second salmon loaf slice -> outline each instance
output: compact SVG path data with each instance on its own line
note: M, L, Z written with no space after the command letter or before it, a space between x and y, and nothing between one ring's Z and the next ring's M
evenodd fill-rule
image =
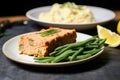
M43 29L39 31L33 32L35 33L26 34L21 36L18 45L19 43L19 52L20 54L24 54L34 56L45 56L49 55L49 53L53 51L56 47L70 43L76 42L76 36L77 38L76 34L76 30L74 29L69 29L71 30L67 29L55 28L50 28L48 29Z

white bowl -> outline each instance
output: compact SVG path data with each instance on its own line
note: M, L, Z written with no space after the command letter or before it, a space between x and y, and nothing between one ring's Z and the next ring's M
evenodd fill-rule
M96 22L88 23L73 24L65 23L67 24L64 23L50 22L45 21L38 19L38 17L41 12L46 12L51 11L49 10L53 7L52 6L48 6L40 7L29 10L26 12L26 16L30 19L37 22L41 25L47 27L51 26L52 27L58 27L62 28L73 29L73 28L77 30L83 30L92 28L96 27L97 23L98 24L100 25L110 21L114 19L115 17L115 13L111 10L105 8L92 6L88 6L86 5L93 13L94 16L96 20Z

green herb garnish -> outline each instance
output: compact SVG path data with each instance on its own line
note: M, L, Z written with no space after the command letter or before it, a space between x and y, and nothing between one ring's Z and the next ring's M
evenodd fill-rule
M30 46L34 46L33 43L34 40L30 38L29 40L29 44Z
M23 44L19 44L19 48L20 50L23 46Z
M42 53L41 50L38 49L37 53L40 54Z
M40 32L39 34L44 37L44 36L48 36L56 33L60 31L57 29L49 29L51 30L47 30L43 32Z

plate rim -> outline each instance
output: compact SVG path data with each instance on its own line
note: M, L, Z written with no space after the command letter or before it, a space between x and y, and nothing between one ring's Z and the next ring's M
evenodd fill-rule
M28 65L35 66L39 66L50 67L54 67L59 66L57 67L62 66L67 66L71 65L80 64L86 62L95 58L101 54L102 54L103 50L104 52L104 46L101 51L100 51L96 54L89 57L81 60L71 61L66 62L54 63L40 63L28 61L28 62L18 60L18 58L14 58L9 54L11 53L7 53L5 49L5 48L9 42L17 38L18 36L18 38L22 35L28 34L31 33L31 32L27 33L26 33L15 36L9 39L3 44L2 49L2 53L9 59L15 62ZM77 35L81 34L91 37L93 36L86 34L78 32L77 31Z

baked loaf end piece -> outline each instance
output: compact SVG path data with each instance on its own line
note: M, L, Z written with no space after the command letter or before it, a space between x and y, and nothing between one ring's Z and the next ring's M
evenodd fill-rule
M48 29L43 29L39 31L37 31L33 33L26 34L21 36L18 45L19 43L19 52L20 54L24 54L34 56L46 56L56 48L56 47L70 43L76 42L76 36L77 38L76 34L76 30L74 29L68 29L54 28L50 28Z

